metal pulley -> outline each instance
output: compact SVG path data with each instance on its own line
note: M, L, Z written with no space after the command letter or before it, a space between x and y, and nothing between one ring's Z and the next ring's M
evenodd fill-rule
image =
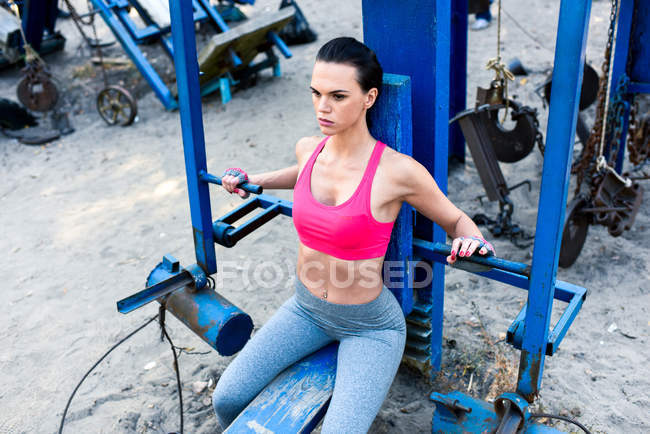
M21 71L25 76L19 83L17 87L17 98L25 107L32 111L45 112L51 110L56 104L58 100L59 94L58 90L44 64L34 61L27 64Z
M110 125L116 125L127 126L133 123L137 114L137 105L135 100L127 90L117 85L111 85L100 91L97 97L97 109L100 115L105 122Z

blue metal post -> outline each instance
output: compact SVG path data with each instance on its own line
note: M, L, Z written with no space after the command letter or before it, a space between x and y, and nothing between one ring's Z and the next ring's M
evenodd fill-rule
M396 2L392 0L362 0L363 14L364 42L376 52L385 72L410 76L412 81L413 125L413 156L431 172L441 190L446 193L447 189L448 142L449 134L449 101L451 0L433 0L413 2ZM431 365L435 371L439 369L441 360L442 328L444 289L444 264L429 262L433 270L433 279L430 286L418 290L419 301L432 304L431 317ZM416 216L414 236L425 240L445 243L446 232L426 218Z
M196 48L192 4L178 0L170 0L170 8L174 61L178 91L178 95L187 181L196 257L197 262L209 276L217 271L209 193L209 184L200 180L199 171L207 171L199 82L199 73Z
M467 0L452 0L451 4L452 8L451 15L451 31L450 52L451 56L450 75L450 106L449 110L451 118L466 108L467 72L467 41L468 19L468 4ZM450 158L453 158L460 162L465 162L465 141L459 124L456 122L449 126L449 150Z
M412 155L412 118L411 81L409 77L392 74L384 74L382 91L371 113L371 125L370 130L373 136L385 143L397 151L407 155ZM413 307L413 287L411 277L409 273L409 264L412 259L413 243L413 209L409 204L404 204L395 222L384 262L384 283L392 291L406 316L410 313Z
M643 0L638 0L635 7L633 29L631 29L631 51L630 49L631 63L629 73L632 81L631 88L639 87L634 91L640 93L650 93L650 44L647 43L648 33L648 29L650 29L650 8L646 7L647 2L643 2Z
M519 369L517 391L531 402L537 394L541 383L553 298L567 195L573 141L577 118L591 0L561 0L554 66L554 76L547 129L546 146L542 177L528 299L528 304Z
M619 6L615 39L615 46L612 60L610 70L611 89L610 94L610 104L616 96L616 91L617 85L622 76L628 74L627 68L632 26L632 20L635 7L635 0L621 0ZM615 169L618 173L622 173L622 167L625 154L625 147L626 143L630 108L628 104L623 115L622 123L622 130L618 146L619 146ZM630 97L624 94L623 98L627 99ZM608 152L611 145L613 144L608 144Z

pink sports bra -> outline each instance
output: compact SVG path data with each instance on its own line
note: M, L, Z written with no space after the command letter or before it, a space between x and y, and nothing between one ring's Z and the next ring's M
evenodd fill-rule
M378 140L375 145L361 182L351 197L343 203L335 206L324 205L316 200L311 193L311 175L314 164L329 136L319 144L302 170L294 188L292 216L300 241L308 247L345 260L369 259L384 256L389 243L394 222L379 222L371 215L370 198L372 182L383 151L386 145Z

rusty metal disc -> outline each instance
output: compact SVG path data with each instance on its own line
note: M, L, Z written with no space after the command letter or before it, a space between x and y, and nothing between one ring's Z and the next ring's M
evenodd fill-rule
M105 122L110 125L116 125L127 126L132 124L137 114L137 105L135 100L127 90L117 85L113 85L107 87L100 91L97 97L97 109L100 115Z
M591 219L591 215L582 212L583 208L587 207L588 203L584 197L577 197L573 199L568 208L564 227L559 258L559 266L565 268L570 267L577 259L585 243Z
M44 112L52 109L55 105L58 99L58 89L52 80L45 74L38 74L30 76L24 77L19 83L17 87L17 99L27 108L33 111Z

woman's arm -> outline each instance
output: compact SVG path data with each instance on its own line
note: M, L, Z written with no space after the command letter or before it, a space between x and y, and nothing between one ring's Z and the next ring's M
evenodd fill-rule
M448 258L449 263L455 262L457 251L462 256L471 256L481 243L471 237L483 239L483 235L477 226L464 212L459 209L442 193L434 179L425 167L410 156L400 155L396 169L393 173L399 174L398 182L404 200L426 217L440 225L453 240L451 254ZM489 252L486 247L481 247L479 254L485 254Z
M266 189L293 189L297 181L300 166L303 160L309 157L321 139L317 137L304 137L297 141L295 148L296 159L298 163L289 167L270 172L249 176L249 182L253 184L260 185Z
M252 184L259 185L266 189L293 189L297 181L300 166L302 161L310 155L318 142L318 137L303 137L295 144L295 152L298 163L289 167L259 174L248 175L248 182ZM235 176L227 175L222 177L222 186L231 193L236 192L243 198L247 198L250 194L236 187L240 180Z
M274 171L266 172L259 174L249 175L249 183L262 186L265 189L293 189L296 183L298 174L298 166L296 163L295 165Z

